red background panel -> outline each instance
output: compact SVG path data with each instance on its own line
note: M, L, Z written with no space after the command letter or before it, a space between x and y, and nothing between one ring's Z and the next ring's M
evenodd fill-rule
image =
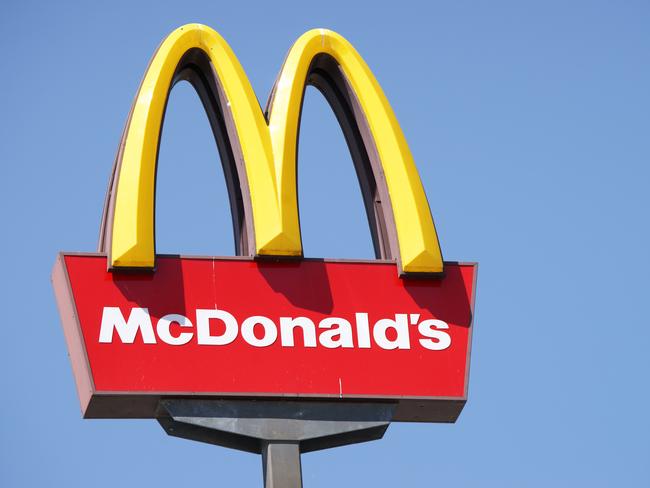
M98 255L65 255L64 260L95 393L107 392L180 394L187 393L232 395L313 396L353 398L440 397L465 398L475 265L447 263L445 278L412 280L398 278L396 264L381 262L334 262L311 260L270 262L245 259L158 257L156 272L126 273L106 272L106 257ZM307 316L316 324L325 317L343 317L353 324L355 347L350 349L305 348L298 328L295 347L282 347L279 337L271 346L260 348L251 346L239 335L232 344L221 346L198 345L195 339L182 346L167 345L158 339L156 344L144 344L139 332L133 344L123 344L115 332L113 343L98 343L102 314L104 306L119 307L127 319L132 307L148 308L154 328L159 317L171 313L184 314L195 324L197 308L226 310L235 316L240 325L248 316L261 315L271 318L279 327L279 317ZM358 349L354 327L355 312L368 312L371 330L376 321L383 318L395 319L395 313L420 314L420 320L435 318L448 322L452 346L442 351L427 350L420 345L417 326L409 325L411 347L407 350L383 350L371 338L371 349Z

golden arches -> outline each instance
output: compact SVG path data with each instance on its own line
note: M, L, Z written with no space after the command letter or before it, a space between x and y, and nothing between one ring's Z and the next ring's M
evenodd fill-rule
M434 225L420 178L405 139L393 112L379 85L360 55L343 37L329 30L315 29L303 34L289 51L269 101L267 119L260 108L252 88L240 64L225 40L214 30L200 24L189 24L174 31L164 40L150 63L135 100L123 137L107 199L100 248L109 253L109 268L151 268L155 265L154 200L157 150L167 97L189 53L197 52L205 61L195 60L205 84L202 100L213 98L221 113L232 151L245 212L251 216L243 227L249 255L302 256L296 186L296 144L304 89L307 83L317 84L318 75L340 97L338 120L345 119L351 128L346 135L352 150L354 136L374 175L371 191L376 186L376 199L384 213L376 218L384 227L383 244L376 246L379 255L398 259L401 273L439 273L443 271L443 262ZM373 220L367 194L368 218ZM334 96L325 95L335 109Z

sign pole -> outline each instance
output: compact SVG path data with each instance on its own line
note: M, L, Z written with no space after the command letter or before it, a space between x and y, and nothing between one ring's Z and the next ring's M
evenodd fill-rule
M265 488L280 488L291 487L302 488L302 478L300 452L299 442L285 442L265 441L262 447L262 454L264 485Z
M382 438L394 415L396 403L329 403L316 401L238 400L169 399L160 401L157 419L165 431L172 436L203 442L262 455L264 488L302 488L302 478L300 457L302 453L375 440Z

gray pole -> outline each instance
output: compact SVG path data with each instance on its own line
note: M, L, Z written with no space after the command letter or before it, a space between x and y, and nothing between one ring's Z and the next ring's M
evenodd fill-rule
M301 453L374 440L382 438L394 415L395 404L386 403L261 400L168 399L160 401L157 418L161 425L169 435L245 451L262 455L264 488L302 488Z
M265 488L302 488L302 478L299 442L264 442L262 446L262 454L264 485Z

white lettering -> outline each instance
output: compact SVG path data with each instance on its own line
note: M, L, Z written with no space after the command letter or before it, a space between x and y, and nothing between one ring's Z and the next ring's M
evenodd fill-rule
M201 345L226 345L232 343L238 335L238 325L234 316L226 311L215 309L196 309L197 342ZM210 328L210 319L222 320L226 330L220 335L211 335Z
M280 317L281 341L282 346L293 347L294 345L294 332L296 327L300 327L302 330L304 347L316 347L316 337L315 326L313 321L305 317L289 318L291 317Z
M270 319L263 316L253 316L248 318L242 323L241 328L242 336L246 342L256 347L264 347L269 346L275 342L278 334L276 324ZM260 339L257 338L254 331L256 325L262 325L264 332L264 336Z
M122 343L133 343L136 335L139 329L145 344L155 344L156 341L150 317L147 308L132 308L128 321L125 320L119 307L104 307L103 310L99 342L102 343L112 343L113 337L113 331L115 330L120 338Z
M346 348L350 348L354 347L351 323L344 319L336 317L324 318L319 324L319 328L330 329L322 332L319 337L319 340L322 345L327 348L337 348L341 347Z
M263 316L250 316L241 323L241 338L247 343L255 347L267 347L275 344L279 335L281 347L296 347L296 329L301 329L302 347L313 348L320 346L329 349L356 347L363 349L378 347L385 350L411 349L410 325L417 326L419 337L417 344L430 351L440 351L449 348L452 342L448 324L442 320L428 319L418 323L421 315L416 313L398 313L392 318L378 319L371 328L367 312L356 312L354 323L340 317L327 317L320 320L317 328L313 319L304 316L292 317L279 317L279 329L271 318ZM227 311L216 309L196 309L196 330L191 330L194 326L187 316L173 313L165 315L157 321L155 331L147 308L132 307L127 320L119 307L103 307L99 343L112 343L115 334L123 344L133 344L139 332L143 344L156 344L157 339L166 344L177 346L188 344L194 339L199 346L221 346L233 343L240 333L240 327L236 318Z
M164 342L170 345L183 345L189 343L193 336L193 332L182 332L176 337L171 334L170 327L172 323L178 323L180 327L190 328L194 326L187 317L179 314L167 314L158 321L156 329L159 338Z
M410 349L410 343L407 314L395 314L395 320L389 319L381 319L377 321L373 329L373 336L376 342L381 348L389 350L396 349ZM395 330L396 336L394 339L389 339L387 333L389 329Z
M358 345L359 348L370 348L371 346L369 328L368 313L355 313Z
M421 335L430 339L420 339L419 342L424 348L435 351L447 349L451 344L451 338L448 333L437 329L448 329L449 327L447 323L441 320L432 319L428 320L425 320L418 325L418 330ZM435 341L431 339L437 339Z

